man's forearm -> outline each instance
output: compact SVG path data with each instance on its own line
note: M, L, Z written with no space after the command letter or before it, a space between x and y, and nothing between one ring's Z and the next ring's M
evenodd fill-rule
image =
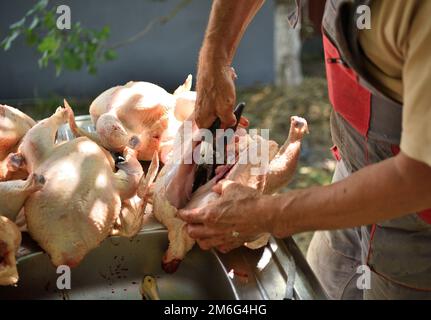
M239 43L247 27L257 12L263 4L265 0L214 0L209 22L199 60L207 62L218 61L230 66Z
M318 187L302 190L297 190L265 200L273 203L272 232L279 237L284 237L299 232L315 230L331 230L371 224L403 216L407 213L417 212L431 207L431 167L400 154L395 157L374 165L370 165L347 178L330 186Z

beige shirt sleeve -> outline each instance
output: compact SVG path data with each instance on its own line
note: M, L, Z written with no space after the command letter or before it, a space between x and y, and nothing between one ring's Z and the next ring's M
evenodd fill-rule
M401 146L402 151L411 158L426 163L431 166L431 20L429 16L431 12L431 1L422 1L417 11L411 20L411 25L408 36L408 42L403 69L403 96L404 100L403 111L403 128Z

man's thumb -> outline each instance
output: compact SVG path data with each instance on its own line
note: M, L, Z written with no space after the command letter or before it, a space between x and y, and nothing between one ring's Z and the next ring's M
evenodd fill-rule
M222 194L227 191L228 188L233 185L236 184L234 181L229 180L225 179L220 181L213 187L213 191L217 193Z
M234 127L237 122L237 120L235 114L232 112L225 112L224 114L220 114L219 116L222 123L222 127L225 128Z

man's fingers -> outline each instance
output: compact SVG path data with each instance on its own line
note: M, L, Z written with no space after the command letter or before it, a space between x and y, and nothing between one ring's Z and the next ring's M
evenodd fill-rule
M213 124L217 117L213 114L211 113L209 114L205 111L207 110L202 110L202 107L199 105L197 105L197 111L195 114L195 121L199 129L200 128L201 129L208 128Z
M217 118L217 116L212 114L209 114L203 111L198 111L195 115L195 121L199 129L200 128L209 128L214 123ZM234 114L230 109L229 112L218 113L218 117L220 118L221 122L221 126L222 128L226 128L233 127L237 122L237 120ZM248 123L244 121L243 119L242 124L243 127L247 127ZM202 109L197 109L200 110Z
M229 252L233 250L242 246L243 246L244 243L243 242L238 240L238 241L229 242L225 244L216 247L216 248L218 251L224 254Z
M239 126L243 127L244 128L248 128L249 126L249 121L246 117L242 116L241 117L239 122Z
M191 210L180 210L177 212L177 216L184 221L190 224L201 224L205 222L205 216L202 210L200 209L193 209Z
M212 188L213 191L222 195L230 195L230 191L234 191L237 196L238 192L238 191L242 191L244 195L250 194L255 190L251 188L240 184L231 180L225 179L224 179L220 181Z
M220 237L215 237L204 239L198 239L197 242L199 246L202 250L208 250L216 247L225 245L230 243L230 239L229 239L225 236L218 236Z
M230 180L225 179L220 181L211 189L215 192L219 194L223 194L229 186L236 183Z
M240 247L244 245L244 241L240 239L227 236L218 236L220 237L216 237L205 239L198 239L197 242L200 248L204 250L208 250L214 248L223 253L226 253L232 250Z
M222 125L222 128L227 128L235 126L235 125L237 122L237 120L235 114L230 110L227 112L219 113L219 117L221 121ZM230 107L229 109L231 109Z
M214 237L218 237L224 235L222 234L224 233L219 230L200 224L188 224L187 227L187 231L190 237L194 239L204 239Z
M220 182L218 183L214 186L212 187L212 191L217 193L220 194L222 193L222 187Z

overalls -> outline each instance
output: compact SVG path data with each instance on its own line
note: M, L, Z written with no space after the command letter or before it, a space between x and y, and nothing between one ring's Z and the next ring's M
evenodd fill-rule
M310 245L307 259L331 299L431 299L431 209L423 212L407 214L403 217L368 226L345 230L316 232ZM366 58L359 47L356 9L360 5L369 5L372 1L336 0L327 0L323 22L323 36L327 77L330 101L333 107L331 118L331 132L334 144L332 151L338 162L333 181L338 181L368 165L393 157L400 151L399 146L401 137L402 105L379 91L374 79L370 77L364 64ZM363 273L357 273L359 265L367 265L371 271L371 288L367 290L358 289L356 281Z

